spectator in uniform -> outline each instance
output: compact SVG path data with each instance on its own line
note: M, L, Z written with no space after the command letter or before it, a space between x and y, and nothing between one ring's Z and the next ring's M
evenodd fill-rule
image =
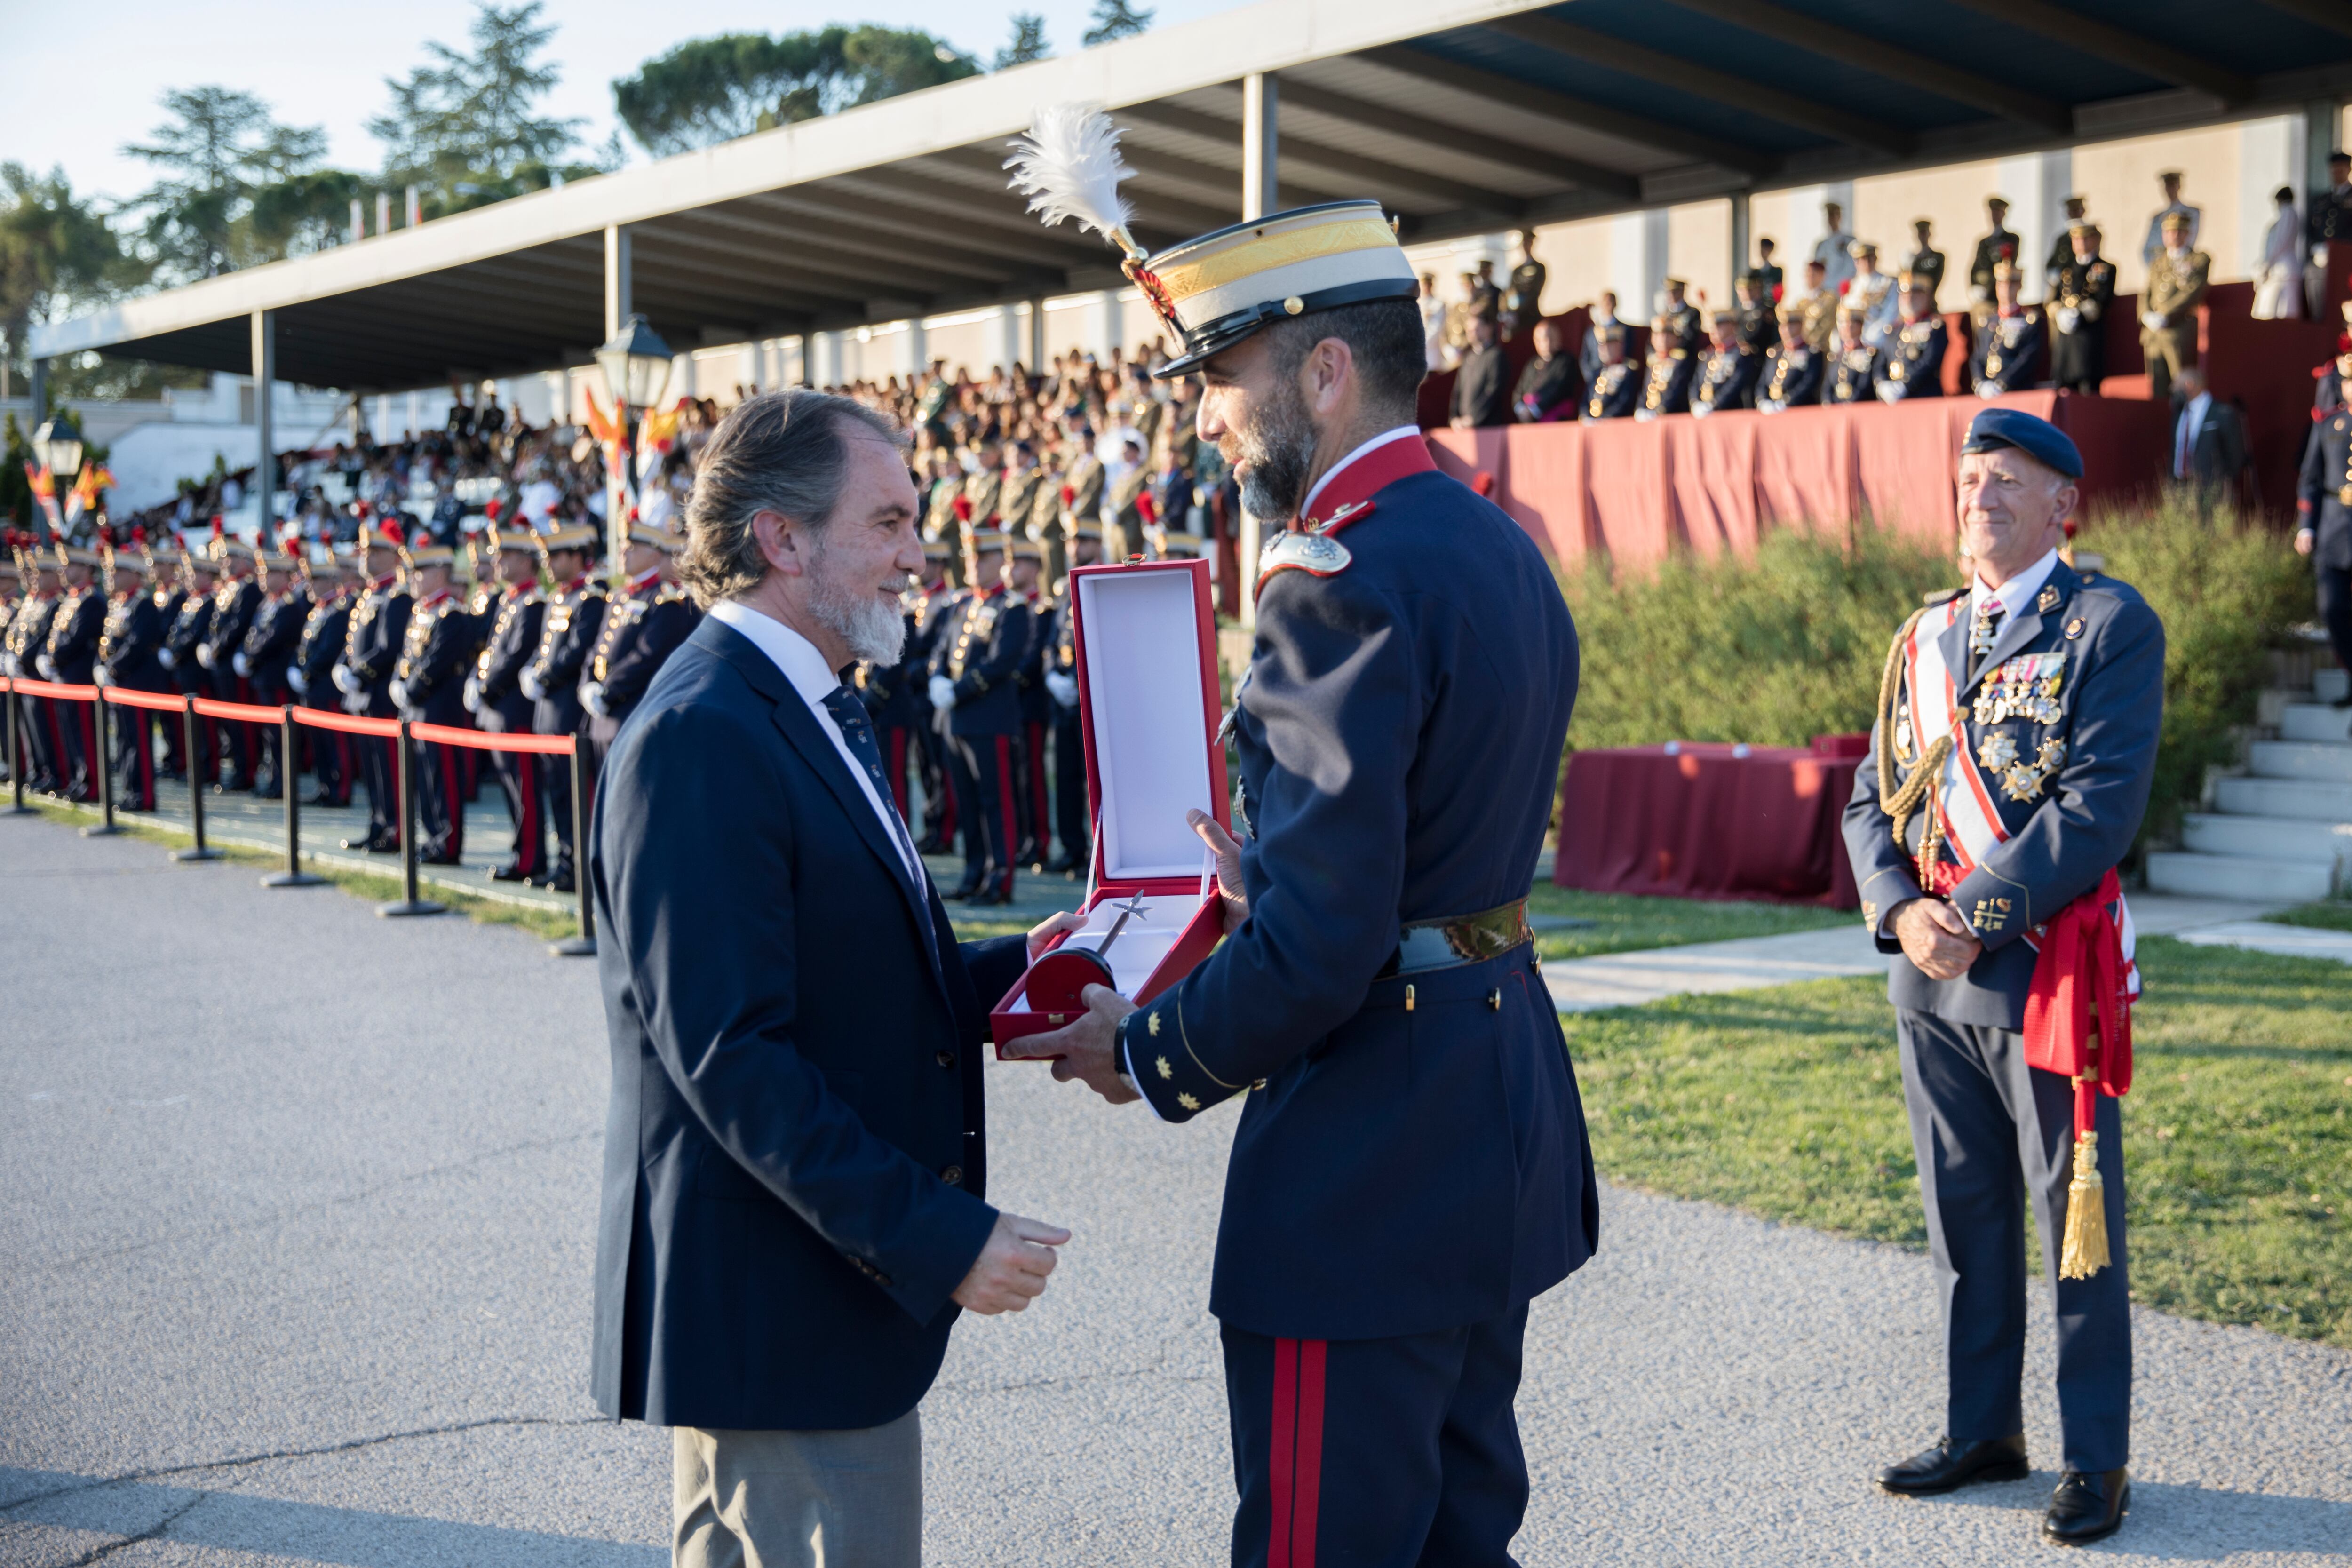
M1823 356L1810 344L1803 333L1803 306L1791 301L1780 307L1780 340L1766 352L1758 386L1756 405L1762 414L1777 414L1790 407L1812 405L1820 401L1823 376Z
M1511 414L1520 423L1542 422L1552 417L1558 410L1574 404L1579 390L1576 365L1561 349L1561 327L1549 321L1538 321L1533 329L1534 354L1524 366L1512 398Z
M1628 417L1640 406L1644 379L1628 361L1625 329L1622 324L1613 324L1600 331L1600 363L1591 381L1581 418L1586 421Z
M213 614L206 636L196 650L197 660L208 676L211 698L223 702L247 702L251 700L250 680L235 673L234 659L258 610L263 593L256 579L254 550L242 540L226 535L221 520L215 519L214 548L223 574L214 592ZM257 740L253 726L242 721L215 720L226 765L216 787L226 792L250 790L255 779Z
M2144 240L2143 261L2152 269L2158 256L2173 245L2166 231L2175 218L2185 227L2184 247L2193 249L2201 226L2201 210L2180 200L2184 175L2178 170L2166 170L2158 175L2165 202L2150 217Z
M427 526L402 553L412 596L411 608L387 693L399 717L412 723L469 729L463 699L465 682L482 644L483 627L451 590L456 556L454 528L445 534ZM416 858L422 864L456 865L462 861L466 799L457 746L420 739L410 740L417 830ZM489 396L485 413L496 415L495 397Z
M56 550L60 562L61 591L51 617L44 650L36 660L39 679L72 685L91 685L106 617L106 594L100 579L100 559L96 549L60 543ZM58 766L66 799L83 802L98 800L100 793L100 770L108 763L98 744L95 703L58 701L53 705L56 731L61 742Z
M1900 270L1903 275L1919 282L1926 290L1929 314L1937 310L1937 301L1947 264L1945 255L1932 246L1932 222L1923 216L1914 220L1914 246L1908 256L1904 258Z
M2014 262L2003 262L1995 271L1995 314L1977 332L1969 371L1969 384L1979 397L1988 399L2037 385L2047 336L2040 310L2019 302L2020 270Z
M1091 817L1087 792L1082 720L1078 703L1075 621L1075 584L1066 575L1057 587L1043 678L1052 707L1055 825L1062 854L1046 868L1051 873L1083 876L1090 863L1092 847ZM1097 564L1101 555L1101 531L1097 524L1080 524L1073 530L1067 544L1072 569Z
M152 574L144 549L143 532L134 530L131 549L102 547L110 602L101 637L97 680L111 689L159 694L168 688L157 658L165 627L163 613L148 585ZM116 800L128 810L151 812L155 809L154 712L149 710L117 705L110 710L111 756Z
M1916 274L1905 274L1899 281L1902 314L1893 339L1883 355L1874 394L1887 405L1915 398L1942 395L1942 363L1948 348L1946 323L1933 310L1929 287Z
M1589 387L1596 377L1602 363L1601 338L1609 329L1623 327L1617 315L1618 299L1613 290L1603 290L1589 311L1586 334L1579 349L1579 364L1585 384Z
M1732 310L1720 310L1713 318L1711 349L1696 378L1690 397L1690 413L1700 417L1721 410L1751 408L1761 366L1761 356L1740 339L1738 316Z
M644 696L661 667L691 633L699 616L677 574L677 559L686 544L683 535L637 521L631 527L624 566L627 576L625 589L613 596L580 684L580 705L586 714L594 775L601 777L603 762L627 717Z
M1840 203L1823 203L1823 237L1816 242L1810 260L1821 264L1823 269L1821 284L1835 295L1841 294L1854 270L1852 248L1855 237L1845 229L1843 208Z
M1880 352L1864 340L1864 312L1857 306L1848 305L1838 313L1840 339L1834 357L1826 364L1822 402L1832 405L1850 405L1874 399L1881 361Z
M1999 195L1989 197L1986 203L1989 223L1988 232L1978 240L1971 259L1969 276L1969 296L1972 336L1994 312L1994 269L2004 259L2014 262L2021 253L2019 237L2006 226L2005 216L2011 204Z
M1546 267L1536 256L1536 234L1531 228L1520 231L1516 238L1519 258L1509 277L1502 305L1507 317L1508 335L1514 339L1531 331L1541 318L1541 300L1548 275Z
M1471 322L1471 349L1463 360L1453 388L1451 426L1457 430L1511 423L1508 365L1504 351L1499 344L1499 325L1492 317L1477 316Z
M540 586L540 561L535 537L519 518L517 526L502 530L493 524L488 534L499 592L488 606L485 641L461 696L480 730L494 734L531 735L536 705L520 689L520 676L538 651L547 606ZM546 874L547 838L539 773L541 761L564 762L535 753L494 752L490 755L515 830L509 859L490 872L495 880L529 883Z
M1838 339L1837 313L1840 304L1839 295L1826 283L1826 275L1820 260L1807 263L1805 290L1799 302L1801 310L1801 338L1820 355L1829 355Z
M969 591L956 602L934 646L928 683L931 705L946 732L955 759L954 784L966 849L966 869L961 884L946 897L984 906L1009 903L1013 898L1015 864L1013 858L1019 836L1012 751L1022 722L1014 675L1028 655L1031 629L1028 606L1011 595L1004 575L1005 541L1001 531L974 525L965 537Z
M1638 406L1633 416L1639 421L1654 420L1664 415L1686 412L1697 363L1675 329L1673 319L1663 311L1653 320Z
M1743 347L1759 358L1780 341L1778 318L1766 279L1759 269L1743 273L1735 283L1737 330Z
M555 845L553 863L540 885L565 894L576 891L575 815L582 825L590 819L595 781L578 690L582 670L601 635L608 603L604 589L589 576L601 531L589 524L574 524L535 538L544 558L552 590L547 594L539 645L518 680L519 689L533 702L532 730L541 735L572 735L580 750L581 779L591 798L574 802L570 762L562 756L541 757L540 771L545 814Z
M398 715L389 689L403 648L413 604L412 595L402 584L400 565L405 537L402 524L390 518L363 519L358 542L363 566L363 582L355 595L341 659L331 672L332 684L343 693L343 710L355 716L387 720ZM398 851L405 826L401 818L397 790L398 741L356 736L353 749L369 801L369 825L362 839L343 841L343 848L383 853Z
M257 558L261 578L261 598L243 641L231 658L232 671L244 682L251 702L267 708L289 705L292 696L289 674L310 608L292 554L268 548L266 539ZM254 793L258 798L278 799L296 770L297 760L279 757L282 737L278 726L258 726Z
M322 542L310 550L311 601L287 678L301 706L316 711L339 710L339 695L332 674L345 647L353 600L353 578L331 544ZM353 787L355 767L352 737L341 731L313 728L297 731L308 742L317 804L339 807L349 805Z
M2115 296L2116 268L2101 256L2101 233L2096 225L2083 222L2069 229L2069 258L2055 273L2050 293L2052 380L2059 389L2096 395L2104 377L2105 319Z
M2194 215L2185 209L2159 214L2162 244L2151 260L2141 299L2141 340L2149 378L2150 397L2160 401L2169 395L2171 381L2182 369L2198 362L2199 343L2197 310L2206 297L2210 261L2205 253L2193 249Z

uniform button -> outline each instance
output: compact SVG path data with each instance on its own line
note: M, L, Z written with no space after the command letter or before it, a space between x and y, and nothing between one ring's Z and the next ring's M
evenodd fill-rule
M963 1179L963 1170L960 1165L950 1163L940 1172L942 1181L950 1185L960 1185Z
M942 1068L951 1068L957 1064L954 1053L945 1050L940 1050L935 1054L935 1060Z

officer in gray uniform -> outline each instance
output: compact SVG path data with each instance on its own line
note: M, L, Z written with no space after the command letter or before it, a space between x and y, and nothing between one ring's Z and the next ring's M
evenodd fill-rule
M2032 1203L2055 1307L2063 1472L2042 1527L2052 1542L2078 1544L2113 1532L2126 1509L2131 1351L2118 1089L2030 1065L2029 1013L2047 1017L2069 952L2105 952L2116 986L2100 997L2100 1028L2116 1030L2128 1017L2129 921L2112 871L2135 840L2150 789L2162 714L2165 633L2155 613L2131 587L2062 560L2064 523L2079 501L2080 452L2063 432L2018 409L1991 408L1976 415L1961 449L1958 521L1974 568L1969 587L1937 595L1905 625L1889 656L1871 746L1843 821L1867 928L1887 953L1905 1089L1943 1316L1948 1405L1937 1445L1878 1474L1883 1489L1915 1495L2029 1475L2021 1400L2026 1321L2025 1205ZM2069 1226L2104 1233L2104 1266L2077 1267ZM2086 921L2110 942L2053 942L2053 926ZM2098 1042L2104 1065L2120 1048L2127 1087L2127 1027ZM2096 1215L2069 1214L2074 1201L2099 1205Z

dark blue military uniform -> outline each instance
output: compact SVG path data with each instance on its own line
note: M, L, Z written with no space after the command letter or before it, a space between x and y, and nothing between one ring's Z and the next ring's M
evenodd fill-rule
M1793 334L1767 353L1755 395L1756 405L1766 412L1778 412L1788 407L1811 405L1820 402L1823 378L1824 356L1811 349L1801 337Z
M169 688L157 657L166 627L164 612L143 584L135 592L118 593L109 610L101 637L100 665L109 687L159 694ZM152 811L155 803L155 774L152 736L155 717L151 710L117 705L111 712L112 756L117 800L128 809Z
M2312 560L2316 576L2319 612L2340 664L2352 670L2352 412L2340 406L2318 422L2306 447L2298 481L2299 528L2313 533ZM2332 374L2323 379L2336 383L2340 379Z
M332 670L345 646L354 595L349 587L341 587L326 596L314 598L305 620L289 676L303 707L319 711L339 710L339 695L332 680ZM344 732L313 728L297 731L307 738L318 803L337 806L349 805L354 781L352 738Z
M404 642L414 600L395 574L390 574L360 590L348 624L341 664L350 684L342 705L347 712L369 718L396 718L389 689ZM366 839L355 847L380 852L399 849L403 831L397 789L398 741L359 736L354 744L369 800L369 826Z
M2021 1387L2026 1326L2024 1202L2032 1202L2057 1315L2057 1382L2066 1469L2095 1475L2127 1464L2131 1360L2118 1100L2097 1096L2095 1130L2112 1262L2085 1279L2059 1277L2073 1142L2074 1092L2066 1077L2027 1066L2021 1030L2037 962L2034 931L2098 884L2134 843L2150 788L2162 711L2164 633L2156 615L2128 585L2055 562L2030 603L1999 621L1990 647L1973 656L1968 591L1938 595L1896 641L1894 683L1843 823L1867 924L1883 952L1901 953L1888 918L1900 903L1922 896L1922 847L1936 868L1927 876L1980 938L1984 951L1962 977L1937 983L1899 955L1889 973L1906 1100L1944 1315L1948 1436L1993 1442L2022 1432ZM1887 807L1929 752L1914 703L1941 703L1950 689L1960 711L1950 759L1938 773L1960 801L1989 801L2003 837L1972 859L1951 844L1953 815L1931 794L1896 820ZM1922 658L1950 674L1927 674L1913 688Z
M1940 316L1930 316L1900 324L1893 342L1883 353L1877 373L1882 401L1899 401L1943 395L1942 366L1948 344L1947 326Z
M587 732L599 764L618 733L621 725L646 691L663 664L690 635L700 616L684 588L660 580L658 567L641 575L607 609L602 632L583 677L583 705L591 708Z
M1728 350L1717 350L1709 354L1690 397L1691 411L1695 414L1752 408L1763 356L1742 346Z
M1842 340L1832 348L1828 357L1822 401L1833 405L1866 402L1873 399L1882 361L1882 352L1866 344L1845 346Z
M471 728L463 702L463 683L481 647L485 627L446 589L414 603L391 686L402 717L413 721L457 728ZM457 749L448 745L419 740L411 742L417 810L418 861L452 866L462 861L465 795Z
M1086 782L1083 726L1078 706L1051 698L1055 825L1063 850L1055 866L1083 874L1092 860L1092 825ZM1070 580L1065 577L1045 626L1039 640L1046 645L1043 668L1051 675L1076 680L1076 668L1073 596Z
M203 693L223 702L250 702L253 698L248 679L236 675L233 663L260 607L263 593L260 584L249 576L225 575L213 593L213 616L197 660L208 674L210 689ZM258 739L253 725L240 720L215 720L227 765L219 782L224 790L251 789L257 763Z
M56 604L47 637L47 678L66 684L89 685L95 668L106 616L105 592L94 578L79 589L68 587ZM94 703L61 701L54 705L55 721L62 745L58 770L68 799L90 802L99 798L99 771L107 762L99 750Z
M1628 417L1640 406L1643 383L1640 369L1627 361L1598 367L1591 379L1581 418L1594 420Z
M912 728L908 738L921 783L925 808L917 848L923 854L944 852L951 847L958 825L951 782L952 763L946 737L940 731L928 697L928 674L938 633L961 590L947 577L943 562L933 561L929 581L911 592L912 606L900 677L908 683Z
M1031 620L1028 653L1015 673L1023 723L1016 749L1016 815L1020 828L1013 863L1042 871L1052 833L1048 784L1046 746L1055 708L1044 684L1044 672L1055 612L1053 603L1037 591L1024 596Z
M309 597L297 583L277 595L264 595L232 662L232 671L240 660L245 672L242 678L250 701L264 706L283 706L292 700L288 674L298 648L310 608ZM290 760L278 758L282 737L278 727L259 727L253 787L257 797L277 798L296 769Z
M2038 383L2046 339L2045 326L2039 308L2024 307L2012 315L1993 315L1977 331L1969 372L1969 385L1982 397L2031 388Z
M208 635L213 609L212 591L189 589L182 591L172 612L159 659L166 668L173 689L183 695L210 696L209 678L194 654ZM209 784L216 780L216 752L210 724L201 721L192 726L198 756L179 758L179 768L192 786Z
M955 702L943 719L955 763L954 784L963 826L967 866L963 881L951 896L988 902L1010 901L1013 891L1018 826L1013 746L1023 724L1015 674L1028 657L1032 619L1029 607L1000 583L984 590L967 592L953 604L933 646L929 676L946 678L954 687Z
M1525 531L1490 503L1433 469L1417 436L1374 450L1388 474L1337 536L1283 535L1262 581L1252 662L1232 725L1248 835L1242 855L1250 916L1186 980L1119 1024L1118 1047L1141 1092L1173 1122L1241 1095L1209 1305L1222 1321L1240 1495L1234 1561L1503 1564L1528 1480L1512 1415L1528 1302L1590 1258L1598 1232L1598 1202L1578 1092L1554 1006L1523 921L1576 689L1579 645L1558 588ZM1342 468L1317 500L1318 523L1384 476Z
M488 632L472 677L477 723L486 733L532 734L534 702L519 689L520 673L538 650L546 605L536 583L507 589L495 602ZM547 835L542 816L538 753L492 752L497 773L516 831L509 861L493 873L495 879L529 881L544 874Z
M574 735L584 752L587 743L578 690L581 672L601 635L609 600L602 587L584 575L549 595L539 646L520 681L524 690L534 699L533 729L539 735ZM574 889L575 860L573 837L575 809L569 761L560 756L541 758L540 771L547 817L555 843L554 862L544 885L567 892ZM577 813L583 821L593 813L595 776L584 753L581 775L591 798L578 803Z
M1635 416L1645 418L1689 411L1690 395L1698 363L1692 349L1685 346L1678 332L1667 344L1660 342L1654 333L1644 369Z

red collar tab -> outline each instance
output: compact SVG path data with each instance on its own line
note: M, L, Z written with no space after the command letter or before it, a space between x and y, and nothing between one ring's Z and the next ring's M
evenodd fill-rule
M1312 512L1295 521L1292 531L1332 533L1372 512L1375 495L1394 482L1419 473L1438 471L1424 437L1417 436L1391 440L1344 465L1327 479Z
M641 594L654 587L659 581L660 568L656 566L631 580L628 590L633 595Z
M1001 580L994 584L977 591L977 597L983 599L992 598L1004 594L1007 590L1007 585Z
M590 578L585 573L569 581L562 585L561 591L567 594L580 592L589 584Z
M383 589L390 587L396 583L399 574L395 571L374 580L370 586L374 589Z
M420 610L432 608L453 598L451 592L446 588L417 603L415 608Z

